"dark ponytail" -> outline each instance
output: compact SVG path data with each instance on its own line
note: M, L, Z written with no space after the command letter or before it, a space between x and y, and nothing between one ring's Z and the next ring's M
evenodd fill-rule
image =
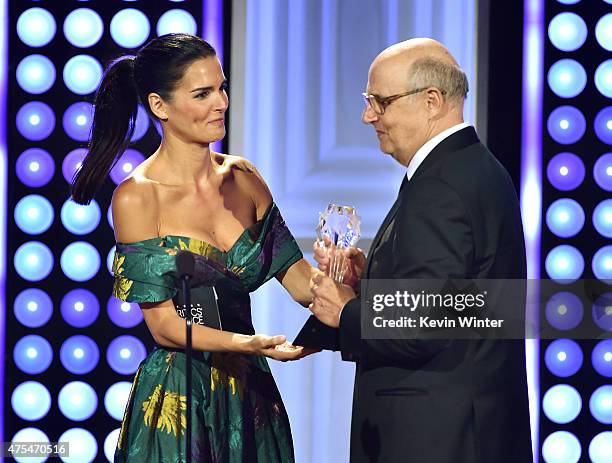
M113 166L128 146L133 133L138 106L138 92L134 82L134 57L123 57L112 62L106 71L97 92L95 99L93 121L87 155L81 167L75 175L72 190L72 197L78 204L88 204L102 185Z

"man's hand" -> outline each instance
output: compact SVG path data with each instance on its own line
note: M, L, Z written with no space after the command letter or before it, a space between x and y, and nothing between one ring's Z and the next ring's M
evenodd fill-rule
M312 292L314 297L312 302L309 307L312 313L323 323L331 327L337 328L339 326L340 314L346 303L356 297L355 291L349 286L344 284L340 284L328 277L321 274L317 274L312 278L311 283Z
M343 284L350 286L356 293L359 293L360 280L364 270L366 262L366 257L360 248L350 247L341 251L346 259L347 270L344 274ZM319 269L327 275L330 263L330 253L333 252L330 242L328 238L324 238L324 242L316 241L313 246L314 253L313 255Z

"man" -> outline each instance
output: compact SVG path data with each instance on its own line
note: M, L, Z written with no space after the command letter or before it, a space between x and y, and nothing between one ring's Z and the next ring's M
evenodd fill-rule
M350 250L349 285L338 285L327 277L317 276L313 279L314 300L310 309L325 324L339 328L340 347L343 359L357 362L351 436L351 462L502 463L532 462L530 439L524 347L523 341L477 340L363 339L360 331L361 301L357 295L360 277L367 279L522 279L526 274L524 242L517 196L509 174L479 141L473 128L463 122L463 105L468 90L467 79L454 59L440 43L429 39L413 39L388 47L374 61L369 69L365 109L361 119L375 128L381 150L406 167L407 173L397 199L374 238L367 261L359 250ZM323 271L328 263L324 253L315 246L315 257Z

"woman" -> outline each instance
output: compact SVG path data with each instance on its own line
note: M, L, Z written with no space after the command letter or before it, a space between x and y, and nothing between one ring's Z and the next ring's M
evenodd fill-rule
M281 360L294 360L306 354L300 349L275 349L286 341L283 336L255 335L251 321L249 293L275 276L297 302L306 306L312 301L308 283L314 270L304 259L273 201L266 184L247 160L211 151L209 145L225 136L224 118L228 105L226 80L213 48L198 37L184 34L169 34L150 41L135 56L118 59L108 68L97 93L89 153L74 181L73 196L78 203L88 203L131 138L139 101L161 123L163 134L160 147L113 192L112 207L117 250L113 268L115 275L114 294L123 300L140 303L146 324L158 346L146 359L137 371L122 425L115 457L116 462L176 462L185 460L185 396L184 367L185 325L172 300L177 293L176 253L183 248L195 253L198 282L215 286L224 331L193 324L193 460L200 462L285 462L294 460L289 421L265 357Z

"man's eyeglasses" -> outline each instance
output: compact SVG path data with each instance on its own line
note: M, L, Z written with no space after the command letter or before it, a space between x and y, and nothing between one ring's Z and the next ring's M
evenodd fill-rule
M373 94L366 93L362 93L366 106L370 106L374 112L378 115L384 114L386 107L390 105L394 101L400 98L422 92L432 87L424 87L422 88L417 88L417 89L394 95L383 97ZM440 90L443 96L446 94L446 91Z

